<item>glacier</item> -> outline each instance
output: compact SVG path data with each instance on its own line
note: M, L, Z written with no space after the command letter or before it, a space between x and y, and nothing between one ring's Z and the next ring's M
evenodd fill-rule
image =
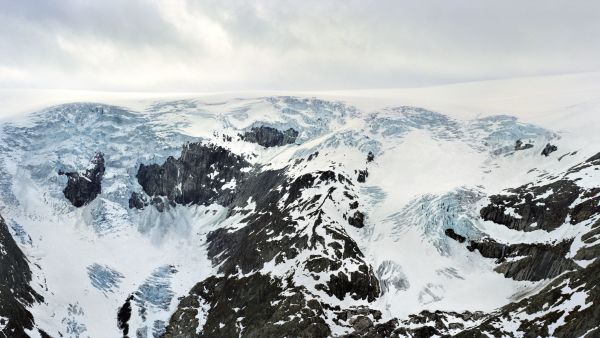
M552 119L519 118L507 112L470 117L408 105L375 105L341 95L334 98L327 96L278 95L221 96L96 103L64 103L0 121L0 212L31 270L31 288L44 299L27 304L35 325L23 332L28 336L101 337L126 335L140 337L239 336L370 336L430 337L481 334L519 337L535 331L540 335L567 337L568 311L583 311L597 305L588 286L594 284L576 273L595 267L600 179L594 155L599 152L597 136L586 132L591 127L575 112L561 116L572 130L553 128ZM554 228L543 230L543 219L538 217L531 232L510 229L501 223L504 218L534 217L523 210L538 210L514 192L554 184L561 179L573 182L573 201L563 207L569 215ZM104 154L106 168L100 194L81 207L72 205L63 193L68 180L58 172L84 172L98 152ZM538 280L512 278L506 269L523 269L517 262L524 257L539 265L542 256L562 252L556 243L565 240L570 243L562 257L572 263L555 276ZM195 147L220 147L226 152L244 159L248 165L219 167L222 158L208 150L211 163L200 171L184 171ZM299 132L293 143L269 147L246 141L241 135L259 126ZM536 307L550 289L573 295L568 301ZM148 174L162 190L150 190L140 179L140 168L154 165L159 174ZM232 194L231 198L177 199L179 193L209 189L212 197ZM205 176L215 185L188 188L189 182L206 182L187 177L191 173ZM545 190L534 202L551 203L560 197L555 190ZM535 311L558 316L539 327L524 324L541 318ZM590 338L600 331L594 314L588 314ZM481 210L495 204L502 213L485 219ZM540 155L548 143L559 149L548 156ZM129 313L122 325L116 319L124 308ZM515 146L518 140L532 145L525 150ZM139 194L139 203L132 204L133 193ZM235 179L221 180L231 172Z

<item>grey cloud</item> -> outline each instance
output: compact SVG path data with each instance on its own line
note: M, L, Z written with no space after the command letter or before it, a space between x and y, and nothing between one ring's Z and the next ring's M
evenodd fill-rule
M596 1L537 0L525 1L458 0L452 1L365 1L267 0L247 1L185 0L180 8L189 16L179 17L178 0L30 1L0 0L0 50L0 77L3 69L27 70L29 77L10 80L0 78L0 86L40 86L55 87L64 84L87 89L170 90L293 89L319 89L414 86L485 79L600 70L600 3ZM99 55L87 58L85 48ZM74 47L64 48L71 41Z

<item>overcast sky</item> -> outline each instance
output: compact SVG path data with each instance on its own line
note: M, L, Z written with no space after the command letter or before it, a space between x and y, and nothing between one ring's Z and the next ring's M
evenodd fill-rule
M522 76L600 71L600 1L506 0L374 1L294 0L253 1L197 0L0 0L0 88L47 88L131 91L207 91L267 89L304 90L363 88L407 87Z

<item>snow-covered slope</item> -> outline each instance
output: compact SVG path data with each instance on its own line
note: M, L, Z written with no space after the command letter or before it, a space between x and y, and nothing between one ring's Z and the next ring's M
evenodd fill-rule
M539 94L515 99L510 81L449 86L431 89L290 95L228 94L152 99L103 97L100 103L66 103L42 109L24 105L20 109L37 111L3 119L0 132L0 213L17 245L29 262L30 286L34 295L22 301L34 322L23 331L31 336L108 337L128 335L140 337L237 336L431 336L436 335L563 336L598 334L600 302L592 274L597 273L600 178L599 141L600 98L591 90L600 86L592 75L576 78L530 79L537 87L513 79L512 87ZM444 92L477 97L476 89L489 95L459 108ZM3 331L13 327L11 313L0 312ZM539 93L553 94L548 105ZM556 83L567 83L563 97ZM424 96L427 90L442 97L437 99ZM4 336L19 336L20 332L4 331ZM513 107L505 102L527 102Z

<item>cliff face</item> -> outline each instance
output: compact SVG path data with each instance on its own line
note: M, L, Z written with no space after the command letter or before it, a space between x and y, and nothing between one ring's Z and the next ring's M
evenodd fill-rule
M151 197L164 197L170 202L182 204L203 204L220 203L226 205L233 199L238 183L244 180L245 175L241 169L248 167L249 163L242 157L234 154L222 147L197 143L191 143L184 146L179 158L169 157L163 165L154 164L148 165L140 164L136 177L145 194ZM142 197L134 194L130 200L130 206L139 207L143 205Z
M34 325L34 318L27 308L37 302L42 302L43 298L32 289L30 285L32 278L31 271L29 267L29 263L23 253L13 239L3 218L0 215L0 247L2 252L0 255L0 337L28 337L25 331L35 330Z
M246 131L242 136L242 139L248 142L256 143L264 147L270 147L281 146L289 144L293 144L299 134L299 132L291 128L283 131L278 130L278 129L266 126L262 126L258 127L253 127L250 131Z
M262 171L256 168L246 175L238 175L235 193L229 201L228 217L240 219L246 226L239 228L221 228L207 234L208 254L220 274L199 282L181 302L167 326L165 337L195 336L197 326L202 325L202 336L222 337L238 334L237 325L243 325L245 334L258 337L290 335L310 337L328 337L332 332L323 317L345 310L314 297L314 292L323 292L340 300L349 297L356 300L374 301L380 293L378 281L356 243L344 230L346 224L340 224L330 210L330 205L344 199L345 217L351 219L350 201L356 198L352 181L342 174L331 171L308 172L292 177L286 169ZM225 167L237 174L243 160L230 163L234 155L216 156L214 162L194 166L197 168L215 167L224 168L223 163L216 163L223 159L229 164ZM150 186L172 186L169 176L152 176L144 174L142 186L148 186L146 178L153 177ZM189 185L188 196L201 196L205 188L200 185ZM288 271L284 274L270 274L265 268L275 263ZM191 174L201 181L199 172L180 171L179 179L184 183ZM204 199L179 200L166 193L175 202L202 203ZM201 307L205 313L206 323L199 323L197 317ZM324 192L313 196L303 194L308 190ZM189 157L183 156L178 160L167 160L167 163L178 163ZM288 317L301 314L298 320L288 321ZM210 172L201 174L211 176Z
M83 173L75 172L59 172L60 175L66 175L68 179L67 185L63 191L65 197L76 207L81 207L93 201L101 192L102 179L105 172L105 166L104 155L101 153L97 153L91 163L93 165Z

